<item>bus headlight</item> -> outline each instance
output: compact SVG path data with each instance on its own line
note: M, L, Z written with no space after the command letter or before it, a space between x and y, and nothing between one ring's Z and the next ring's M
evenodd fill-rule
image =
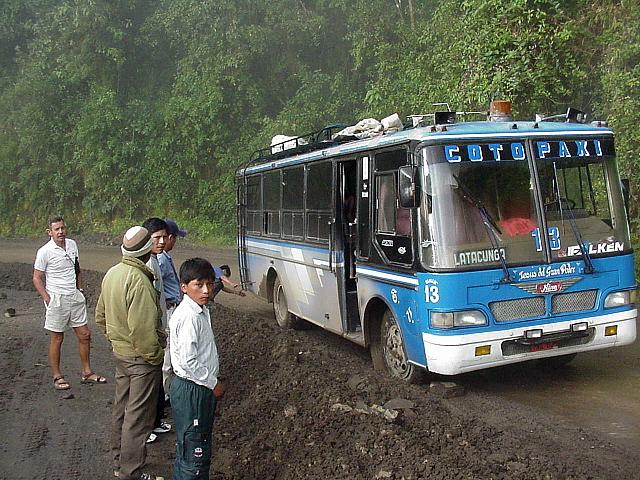
M454 326L479 326L487 324L487 320L485 315L481 311L475 310L470 310L468 311L454 312Z
M453 328L453 313L449 312L435 312L431 311L430 316L431 326L435 328Z
M480 326L487 324L487 319L483 312L476 310L466 310L468 311L448 312L439 312L431 311L430 316L431 326L435 328L450 328L457 327Z
M631 298L631 291L622 291L620 292L614 292L609 294L605 299L604 308L611 308L620 307L632 303Z

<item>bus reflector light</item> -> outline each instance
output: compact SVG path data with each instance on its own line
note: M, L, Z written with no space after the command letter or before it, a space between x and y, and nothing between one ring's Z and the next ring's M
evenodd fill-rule
M617 325L612 325L605 327L605 331L604 335L607 336L612 336L617 335Z
M542 329L531 329L533 330L528 330L524 332L524 337L527 339L532 339L541 338L543 333Z
M483 346L479 346L475 348L475 356L480 356L489 355L491 352L491 346L489 345L485 345Z
M576 323L571 325L571 331L573 332L577 332L586 331L588 328L588 322L579 322L581 323Z

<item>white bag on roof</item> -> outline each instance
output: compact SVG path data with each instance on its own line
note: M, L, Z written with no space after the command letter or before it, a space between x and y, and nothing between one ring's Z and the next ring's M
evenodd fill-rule
M398 114L395 113L381 120L381 123L384 129L385 133L394 133L403 130L403 124Z
M271 145L271 152L272 154L284 151L290 149L295 148L300 145L305 145L308 143L305 139L298 137L294 137L283 135L276 135L272 138Z
M360 120L356 125L347 127L336 134L335 136L354 136L360 139L373 137L383 133L383 126L378 120L371 118Z
M359 122L355 125L347 127L333 136L335 138L340 136L355 137L359 139L370 138L380 135L384 132L393 133L402 130L403 126L397 113L395 113L383 119L382 122L372 118L364 119Z

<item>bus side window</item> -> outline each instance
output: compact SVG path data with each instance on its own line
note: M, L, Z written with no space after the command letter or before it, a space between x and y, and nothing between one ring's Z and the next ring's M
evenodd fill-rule
M247 180L246 193L246 224L247 232L254 234L262 234L261 215L261 174L250 176Z
M304 166L300 165L282 170L282 238L299 239L304 238Z
M377 176L377 214L376 231L386 233L394 233L396 229L396 208L395 183L393 174L386 174Z
M329 223L332 217L332 196L333 174L333 167L331 162L322 162L308 165L306 171L306 217L307 229L306 238L311 241L325 244L329 242L330 230Z
M264 234L272 236L280 236L280 219L281 197L281 171L274 171L264 174L263 180L263 193L264 219Z
M395 172L377 176L377 190L378 194L377 201L378 205L377 216L377 231L383 233L389 233L402 236L410 236L411 228L411 216L410 209L399 206L396 191L396 181Z
M411 232L411 212L409 208L404 208L398 206L396 210L396 234L403 236L410 236Z

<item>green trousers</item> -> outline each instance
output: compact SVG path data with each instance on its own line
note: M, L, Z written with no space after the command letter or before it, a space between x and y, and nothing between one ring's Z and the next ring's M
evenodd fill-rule
M216 404L216 400L211 389L174 375L171 383L170 394L171 405L177 438L176 455L173 472L173 480L208 480L211 461L212 447L212 433Z

